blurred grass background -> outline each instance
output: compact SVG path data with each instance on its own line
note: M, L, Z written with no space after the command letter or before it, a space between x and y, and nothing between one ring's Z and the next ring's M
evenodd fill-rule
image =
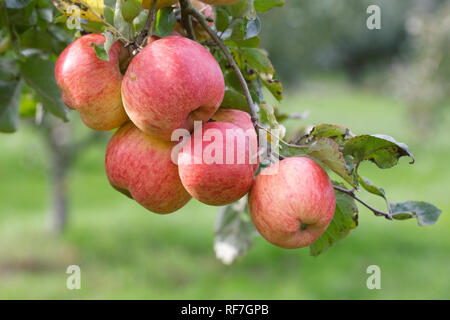
M248 256L231 266L225 266L215 259L213 248L213 226L217 210L194 201L178 212L167 216L160 216L150 213L109 186L103 167L105 143L98 143L86 150L76 162L69 176L70 209L69 226L61 238L48 232L49 204L46 150L36 131L26 126L12 136L0 135L0 288L0 298L91 299L117 298L134 299L314 299L391 299L422 298L450 299L449 271L450 263L450 219L448 213L450 209L450 172L447 166L450 155L449 135L450 113L443 113L432 137L425 141L417 137L405 119L408 109L399 102L372 89L351 86L338 77L313 80L301 90L291 90L282 105L282 110L290 112L310 111L310 115L303 123L336 123L348 125L354 133L384 133L410 145L416 157L416 164L410 166L405 158L393 169L382 171L370 163L365 163L360 172L385 189L391 200L400 201L411 199L431 201L444 211L436 226L420 228L415 221L390 222L361 208L359 227L347 238L317 258L309 257L308 248L290 251L277 248L258 237ZM66 267L72 264L81 266L82 289L70 291L66 287ZM368 290L366 268L373 263L381 267L381 290ZM370 195L362 194L367 201L383 207L382 202Z
M416 158L414 166L405 157L394 169L380 170L370 163L363 163L359 172L385 190L391 201L423 200L434 204L444 211L435 227L419 227L416 221L388 221L361 207L358 228L327 252L316 258L310 257L308 248L290 251L276 248L259 237L245 258L229 267L215 259L213 247L215 215L218 209L192 201L179 212L164 217L150 213L109 186L103 164L106 141L94 143L77 157L69 173L69 219L67 228L61 237L49 232L51 223L51 188L49 151L42 130L23 122L19 131L11 135L0 134L0 299L34 298L53 299L296 299L450 299L450 217L450 174L448 163L450 156L449 60L450 0L363 0L287 1L284 8L277 8L263 15L262 47L266 48L286 89L285 99L280 106L280 111L289 113L310 111L309 117L299 122L287 121L288 129L322 123L335 123L348 126L355 134L383 133L409 145ZM369 4L378 4L382 11L382 30L370 31L365 26L366 10ZM66 268L73 263L81 267L82 289L70 291L66 287ZM374 264L381 267L381 290L368 290L366 268ZM72 113L74 136L87 134L88 130L81 125L76 114ZM383 209L384 201L363 192L362 198ZM31 117L37 108L33 100ZM27 109L23 100L21 109Z

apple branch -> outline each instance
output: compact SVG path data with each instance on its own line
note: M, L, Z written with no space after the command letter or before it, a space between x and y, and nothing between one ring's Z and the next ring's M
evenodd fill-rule
M205 30L211 37L224 54L228 62L232 67L235 73L238 78L242 88L250 110L251 119L256 129L258 125L258 113L255 106L249 90L248 85L244 77L235 60L225 44L223 42L209 25L207 19L196 9L190 4L189 0L180 0L180 4L184 2L188 3L188 7L189 8L185 9L187 13L196 19L197 21Z
M156 5L157 1L152 1L147 19L145 24L143 28L139 34L135 42L137 48L140 48L148 35L153 33L153 27L155 16L156 9Z
M180 0L179 3L180 3L181 11L181 22L183 26L187 33L188 38L195 41L195 33L193 29L192 21L191 16L189 13L189 9L193 8L189 0Z
M389 220L393 220L392 215L389 213L380 211L377 209L373 207L361 199L356 196L354 190L350 190L334 185L334 189L338 191L346 194L355 199L355 200L359 202L370 210L377 216L383 216L387 219Z

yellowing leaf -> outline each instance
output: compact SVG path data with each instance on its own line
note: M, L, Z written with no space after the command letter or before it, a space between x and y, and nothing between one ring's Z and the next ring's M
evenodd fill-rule
M104 0L53 0L53 3L58 10L65 15L70 16L75 15L83 19L90 21L94 21L101 22L103 17L104 11Z

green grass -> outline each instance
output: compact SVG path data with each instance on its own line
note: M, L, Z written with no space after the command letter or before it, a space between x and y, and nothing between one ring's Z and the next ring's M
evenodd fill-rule
M422 199L434 203L445 211L436 226L419 228L415 221L390 222L361 208L359 227L348 237L320 257L310 257L307 249L289 251L276 248L259 237L245 259L227 267L216 260L212 246L215 209L193 201L177 213L165 217L152 214L112 189L106 179L103 166L104 145L93 146L83 154L70 174L70 226L61 238L47 233L48 213L48 191L46 150L36 134L26 127L14 135L0 135L0 299L26 298L99 299L109 298L142 299L219 299L223 298L266 299L304 299L313 298L362 299L427 298L450 299L450 291L448 271L450 266L450 219L448 215L450 208L450 174L447 165L450 154L448 127L450 123L448 113L433 135L425 141L418 140L405 118L406 111L402 105L389 97L340 85L320 84L289 95L283 105L284 109L293 113L310 109L310 117L303 124L324 122L346 124L356 133L384 133L410 145L416 156L417 163L412 166L403 158L395 169L381 171L368 162L361 167L361 172L386 190L392 200ZM72 264L80 265L82 273L82 290L66 290L66 267ZM367 290L366 285L366 268L372 264L381 266L381 290ZM365 199L377 205L384 204L378 199L364 193Z

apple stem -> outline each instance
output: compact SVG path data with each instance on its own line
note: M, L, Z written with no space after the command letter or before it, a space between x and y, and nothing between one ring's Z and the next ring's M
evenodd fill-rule
M196 9L191 5L189 0L180 0L180 4L188 5L185 12L195 18L197 21L205 30L211 37L224 54L228 62L232 67L239 81L244 92L245 97L249 106L251 119L255 128L257 128L258 124L258 113L252 98L246 81L234 58L226 46L216 33L209 25L207 19Z
M156 1L152 1L149 11L149 15L148 16L145 24L143 28L139 34L135 42L135 45L136 49L142 48L141 47L145 40L147 36L152 34L153 32L153 28L156 9L156 5L157 1L155 0Z
M338 191L346 194L353 198L357 201L359 202L370 210L376 215L379 216L383 216L387 219L389 220L393 220L392 215L389 213L380 211L370 205L361 199L356 196L354 190L350 190L334 185L333 184L334 189Z
M195 41L195 33L193 29L192 21L191 16L189 12L193 8L189 0L180 0L179 3L180 3L181 11L181 21L183 26L187 33L188 38Z

